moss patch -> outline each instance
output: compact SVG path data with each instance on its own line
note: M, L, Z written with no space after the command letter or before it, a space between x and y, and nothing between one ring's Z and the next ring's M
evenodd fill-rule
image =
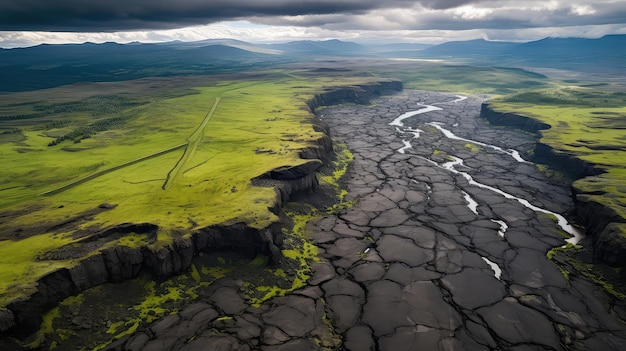
M555 263L565 278L569 280L572 275L580 275L604 289L609 294L618 299L622 300L626 298L626 287L623 283L623 280L619 278L620 273L618 269L611 268L600 264L585 263L581 258L585 254L584 251L589 250L579 245L574 245L569 243L564 246L555 248L547 252L546 256ZM611 282L621 282L617 285Z

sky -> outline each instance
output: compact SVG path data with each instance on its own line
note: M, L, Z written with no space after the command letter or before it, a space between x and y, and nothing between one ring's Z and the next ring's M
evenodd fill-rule
M436 44L448 41L478 39L509 41L529 41L549 37L581 37L596 38L608 34L626 34L626 0L530 0L520 1L498 0L68 0L0 0L0 47L6 48L30 46L45 43L54 44L92 42L158 42L175 40L192 41L214 38L231 38L257 43L271 43L298 40L319 40L336 39L366 43L390 43L407 42Z

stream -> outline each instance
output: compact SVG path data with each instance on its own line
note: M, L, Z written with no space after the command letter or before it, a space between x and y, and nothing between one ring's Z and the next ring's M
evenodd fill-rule
M457 170L455 166L463 166L463 160L452 155L453 161L437 165L451 172L462 175L468 182L471 185L477 186L486 189L510 199L514 199L526 207L534 211L548 214L554 216L557 220L558 225L567 233L571 235L566 241L572 244L577 244L584 236L581 231L570 224L562 215L539 207L532 204L527 200L507 193L501 190L475 181L468 173ZM448 139L466 142L477 145L490 148L504 154L511 156L515 161L525 163L529 162L522 158L517 150L511 149L506 149L493 145L457 136L451 131L442 127L442 123L438 122L428 122L427 125L435 127ZM404 127L402 121L408 118L429 112L443 110L437 106L417 104L423 106L420 110L406 112L395 119L389 124L393 126ZM464 197L468 203L468 207L476 214L477 203L463 190ZM402 140L404 146L397 151L403 154L412 146L408 140ZM457 96L457 98L449 103L456 103L465 100L466 96ZM414 133L414 129L408 128L405 130L399 129L399 132ZM500 231L503 237L506 230L506 222ZM420 134L414 135L414 138L418 138ZM503 222L493 218L492 221Z

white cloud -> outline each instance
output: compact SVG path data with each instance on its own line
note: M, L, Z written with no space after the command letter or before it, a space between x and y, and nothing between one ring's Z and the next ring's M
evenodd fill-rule
M591 15L597 12L596 11L593 7L592 7L588 5L573 5L571 9L571 13L581 16L586 15Z
M471 6L462 6L448 11L453 13L454 17L469 20L483 19L487 17L492 14L493 14L493 10L488 8L482 8Z

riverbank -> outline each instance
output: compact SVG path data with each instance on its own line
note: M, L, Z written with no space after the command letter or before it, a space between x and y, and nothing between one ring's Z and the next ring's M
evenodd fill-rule
M544 164L562 172L573 181L572 190L576 208L576 213L579 223L587 228L593 248L593 256L595 260L616 267L626 267L626 194L620 184L626 164L617 161L623 158L617 153L623 153L620 137L626 135L618 130L607 132L605 128L618 128L611 120L607 107L594 107L589 112L590 107L583 106L577 116L578 121L572 122L570 117L562 117L561 121L555 120L555 116L561 116L565 108L551 105L547 107L537 108L531 112L519 104L505 104L497 101L483 104L480 115L494 125L510 126L534 133L538 136L539 141L532 151L530 159L534 162ZM554 134L565 135L555 138Z

